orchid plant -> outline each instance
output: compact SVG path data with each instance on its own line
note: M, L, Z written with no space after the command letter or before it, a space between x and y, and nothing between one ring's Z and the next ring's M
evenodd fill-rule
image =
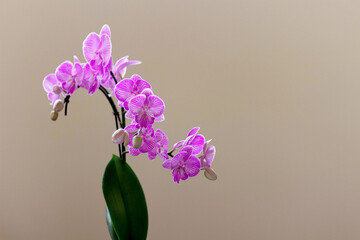
M93 32L88 35L83 43L83 54L86 62L82 63L75 55L73 62L65 61L58 66L54 73L47 75L43 81L43 86L53 107L50 116L53 121L57 120L60 112L65 108L65 117L67 113L67 108L71 97L79 88L83 88L91 95L100 90L108 101L112 109L115 120L116 129L112 136L112 141L118 145L119 155L113 155L105 170L103 178L103 191L106 204L106 218L110 234L113 239L146 239L148 227L148 219L147 208L144 193L136 176L126 161L126 154L137 156L144 154L151 160L159 156L165 169L171 170L174 182L179 183L197 175L203 169L205 177L211 180L217 180L217 175L211 167L215 154L215 147L199 133L200 128L196 127L190 130L185 139L178 142L170 149L167 135L160 129L154 129L154 123L164 121L165 102L153 92L151 85L139 75L133 75L129 78L125 78L127 67L140 64L140 61L129 60L127 55L114 63L112 56L111 32L108 25L104 25L99 34ZM118 100L117 107L114 101L113 96ZM126 118L130 121L130 125L126 126Z

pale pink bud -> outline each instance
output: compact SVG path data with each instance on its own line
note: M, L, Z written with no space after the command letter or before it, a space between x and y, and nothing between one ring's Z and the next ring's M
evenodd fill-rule
M124 143L125 147L126 145L127 147L130 141L130 138L128 132L125 136Z
M58 113L54 111L51 111L50 117L52 121L56 121L58 117Z
M213 181L217 179L217 175L213 169L211 168L206 168L204 172L205 177L208 179Z
M132 143L134 148L137 149L139 149L141 147L143 139L142 137L137 135L137 137L136 135L133 139L133 143Z
M122 144L123 142L126 147L128 145L130 140L129 135L127 131L123 129L119 129L115 131L112 136L112 141L117 144Z
M59 99L55 101L53 107L54 111L56 112L60 112L64 107L64 102L60 99Z

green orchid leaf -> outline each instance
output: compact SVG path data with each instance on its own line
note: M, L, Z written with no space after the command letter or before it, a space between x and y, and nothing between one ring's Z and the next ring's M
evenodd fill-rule
M114 230L111 219L110 214L107 207L106 208L106 220L108 228L108 230L112 240L119 240Z
M119 240L145 240L147 235L148 227L148 214L145 196L139 181L135 174L127 163L117 156L113 155L104 172L102 187L104 196L107 206L113 228Z

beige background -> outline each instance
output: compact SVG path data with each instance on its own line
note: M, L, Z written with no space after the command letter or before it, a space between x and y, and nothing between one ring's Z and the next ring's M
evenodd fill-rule
M0 25L1 29L0 60L1 85L0 152L0 240L85 239L109 239L104 218L104 202L101 189L102 174L108 160L117 149L110 138L114 128L111 110L101 93L90 96L80 89L71 100L68 117L61 116L56 123L49 121L50 106L42 87L43 77L54 70L64 60L71 60L75 53L83 62L82 42L90 31L98 32L104 23L108 23L112 29L113 57L117 59L124 56L143 61L142 65L130 68L127 75L138 73L152 84L154 90L166 103L166 121L157 125L167 133L172 144L185 137L188 130L198 125L206 138L212 138L217 150L214 166L220 178L215 182L207 181L202 175L178 185L172 182L170 172L162 168L160 158L150 162L146 157L130 158L129 162L141 180L147 198L150 218L149 239L190 239L303 240L360 239L360 45L360 3L356 1L199 1L51 1L47 0L19 1L1 0L0 5Z

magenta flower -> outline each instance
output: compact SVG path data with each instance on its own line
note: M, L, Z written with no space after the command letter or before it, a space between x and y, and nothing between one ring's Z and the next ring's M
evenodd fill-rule
M129 153L133 156L137 156L142 153L147 153L153 149L156 145L156 143L154 137L154 130L151 125L143 129L142 127L140 131L140 125L138 124L132 124L128 126L124 129L129 133L130 140L129 147ZM141 137L143 138L140 148L136 149L133 146L133 139L136 134Z
M128 102L135 96L141 93L144 89L149 88L151 89L151 85L140 77L139 75L134 75L129 79L125 79L121 81L115 86L115 90L114 90L116 98L119 100L119 106L123 107L127 110L129 110Z
M206 142L203 147L203 154L200 158L201 166L203 168L210 168L212 163L215 156L216 151L215 146L211 145L209 147L209 144L211 140L210 140Z
M164 132L162 130L158 129L157 129L154 135L154 137L155 145L153 149L148 152L148 156L150 160L151 160L155 159L158 154L159 154L163 161L165 161L169 159L169 157L167 153L168 149L168 138Z
M131 99L129 105L129 109L131 112L135 117L135 121L142 127L146 127L154 123L155 118L159 117L163 114L165 107L165 105L163 101L157 96L152 94L152 91L149 89L145 89L142 93L136 96Z
M167 151L168 149L168 139L166 135L162 130L158 129L154 132L154 130L150 124L147 128L142 128L139 132L140 126L139 124L131 124L124 129L129 133L130 140L129 147L129 151L130 155L134 156L138 156L142 153L147 153L150 160L155 159L158 153L163 160L164 161L168 159ZM133 146L133 139L136 134L144 139L139 149L135 149Z
M163 114L159 116L154 119L154 122L161 122L165 120L165 118L164 114ZM129 111L127 111L125 115L126 118L130 119L135 120L135 116Z
M101 85L105 87L106 88L111 90L111 96L114 94L115 82L110 73L110 72L112 68L113 61L111 56L110 59L107 65L100 68L99 71L97 71L101 78Z
M185 180L189 178L187 177L193 177L197 175L200 171L201 163L200 165L200 160L194 155L193 154L193 148L190 146L185 146L179 153L175 155L173 159L169 159L164 162L163 165L164 168L172 170L172 174L175 182L179 183L180 179Z
M111 35L110 29L108 25L104 25L101 30L99 35L93 32L89 34L86 38L83 43L83 53L86 60L91 66L93 69L97 69L98 70L102 66L106 66L110 60L111 54L111 48L112 48L110 39Z
M83 70L84 74L83 75L83 79L80 85L80 86L88 91L88 94L92 94L99 88L100 84L100 79L96 74L95 76L95 72L87 62Z
M62 84L62 88L66 91L68 95L72 95L77 88L81 83L83 79L83 70L81 64L77 62L73 65L70 61L64 61L56 70L56 77L61 84Z
M132 60L128 60L128 56L125 56L117 61L115 65L113 66L112 70L115 75L116 79L119 81L124 78L126 71L126 69L128 66L140 64L142 63L140 61Z
M194 155L198 154L202 151L205 141L205 139L203 135L199 134L197 134L200 129L199 127L194 127L196 128L191 129L188 134L186 139L181 141L180 141L173 146L173 149L182 148L183 148L186 146L191 146L193 149L193 153Z
M61 95L65 94L64 93L64 91L61 87L61 83L59 82L58 81L55 74L50 74L46 76L43 81L43 86L44 90L48 93L48 98L51 102L53 105L56 100L60 99Z
M113 90L115 85L115 83L111 84L111 80L113 81L110 75L110 71L108 67L105 68L108 68L104 70L100 69L96 70L91 67L89 63L88 63L84 66L83 73L83 78L80 87L84 88L84 89L88 90L88 94L92 94L98 90L100 86L101 85L102 85L107 88ZM113 64L111 58L108 65L109 65Z

